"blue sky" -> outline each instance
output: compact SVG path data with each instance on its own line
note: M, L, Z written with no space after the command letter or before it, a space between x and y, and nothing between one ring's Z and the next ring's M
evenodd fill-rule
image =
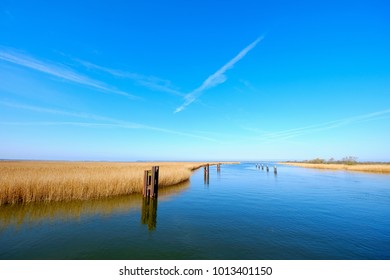
M386 1L110 1L20 1L2 0L0 4L0 159L121 160L291 160L355 156L364 161L390 161L390 4Z

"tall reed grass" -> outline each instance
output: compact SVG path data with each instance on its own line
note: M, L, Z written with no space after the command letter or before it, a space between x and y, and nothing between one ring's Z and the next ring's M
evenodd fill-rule
M363 164L352 164L354 165L346 164L330 164L308 163L303 163L287 162L283 162L283 164L294 166L304 167L309 168L323 169L340 170L355 171L362 172L381 173L386 174L390 174L390 164L369 164L371 163Z
M41 202L20 204L11 204L0 206L0 234L3 229L11 226L17 228L24 224L33 225L39 223L44 220L54 221L59 219L66 220L80 220L81 218L96 215L105 216L109 216L120 213L128 213L142 208L142 199L139 195L134 194L130 195L124 195L99 199L87 200L80 200L60 201L56 202L52 201L48 203ZM159 201L167 200L176 195L186 190L190 184L188 180L170 187L164 188L159 191Z
M27 203L41 201L56 201L79 200L95 199L113 196L142 192L144 170L151 169L152 166L156 165L160 166L159 183L160 188L176 184L188 180L195 169L202 167L206 163L194 162L147 162L143 163L109 162L59 162L37 161L0 161L0 205L5 204Z

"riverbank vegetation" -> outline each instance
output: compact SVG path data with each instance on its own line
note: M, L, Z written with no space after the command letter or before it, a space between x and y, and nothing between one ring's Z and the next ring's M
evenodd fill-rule
M366 172L379 173L390 174L390 163L386 162L358 162L357 157L353 157L349 156L344 158L340 160L335 160L332 158L328 160L318 158L310 160L302 161L292 161L282 162L282 164L301 167L323 169L342 170L353 171Z
M189 180L193 171L207 164L207 162L100 162L66 162L44 161L0 161L0 205L7 204L25 203L43 201L59 201L95 199L113 196L142 192L144 171L150 169L155 165L160 166L159 183L160 188L173 185ZM211 162L211 165L216 164Z

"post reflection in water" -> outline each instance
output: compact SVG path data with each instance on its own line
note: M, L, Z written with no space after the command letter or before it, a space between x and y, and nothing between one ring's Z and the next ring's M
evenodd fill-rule
M204 177L204 183L207 187L209 184L209 177L205 172Z
M205 167L204 165L204 183L207 187L209 184L209 165L208 163Z
M217 167L217 177L219 181L221 178L221 164L218 164Z
M157 221L157 211L158 199L156 198L144 197L143 200L142 204L141 219L141 223L147 225L150 232L156 229Z

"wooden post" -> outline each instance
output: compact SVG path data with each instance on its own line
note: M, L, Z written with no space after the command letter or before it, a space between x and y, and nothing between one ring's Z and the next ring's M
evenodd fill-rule
M151 191L150 196L156 198L158 195L158 190L159 172L159 168L158 166L154 166L152 167L151 186Z
M154 166L153 165L152 170L145 170L144 173L144 180L143 195L144 197L148 197L157 198L158 192L159 169L159 167L158 166Z
M261 164L261 169L264 170L264 166L265 165Z
M274 174L277 174L277 168L278 167L274 166Z
M219 162L217 165L217 172L219 173L220 172L220 168L221 164Z
M269 168L267 164L266 169L266 171L269 172Z
M148 197L150 195L150 191L149 187L151 182L151 171L149 170L145 170L144 173L144 180L143 195L144 197Z
M204 173L208 178L209 174L209 164L208 164L204 166Z

